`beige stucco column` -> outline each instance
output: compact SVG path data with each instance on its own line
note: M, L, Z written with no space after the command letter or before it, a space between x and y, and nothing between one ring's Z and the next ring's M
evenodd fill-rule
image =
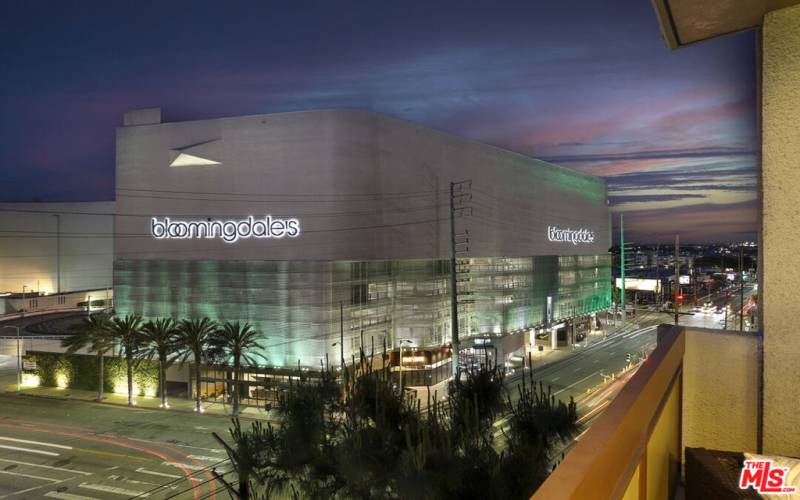
M800 314L800 5L767 13L763 21L762 110L762 170L763 212L761 240L761 281L759 288L764 339L763 447L765 453L800 456L800 328L796 325Z

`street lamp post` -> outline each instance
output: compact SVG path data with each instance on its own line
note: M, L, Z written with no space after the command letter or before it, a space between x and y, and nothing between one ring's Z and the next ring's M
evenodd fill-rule
M17 392L21 392L21 347L20 326L4 325L3 324L2 328L11 328L16 329L17 335L16 334L17 340Z

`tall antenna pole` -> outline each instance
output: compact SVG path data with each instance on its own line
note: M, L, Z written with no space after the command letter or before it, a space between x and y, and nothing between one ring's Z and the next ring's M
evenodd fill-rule
M675 271L674 294L673 307L675 324L678 325L679 321L679 305L680 283L680 258L679 235L675 235Z
M622 314L622 320L624 324L626 319L625 298L625 251L624 228L624 215L620 213L620 258L621 280L621 288L620 299Z

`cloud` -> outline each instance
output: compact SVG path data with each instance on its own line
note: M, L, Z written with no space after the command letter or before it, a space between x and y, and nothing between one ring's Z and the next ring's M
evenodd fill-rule
M621 195L609 196L609 201L611 205L626 203L644 203L670 201L678 201L695 198L699 199L706 198L706 195L700 194L655 194L651 195Z
M548 157L547 155L539 158L549 162L558 163L597 162L610 162L651 159L667 159L700 158L732 157L739 156L755 158L756 152L754 151L713 148L696 148L689 150L668 150L623 152L612 154L597 154L569 155Z

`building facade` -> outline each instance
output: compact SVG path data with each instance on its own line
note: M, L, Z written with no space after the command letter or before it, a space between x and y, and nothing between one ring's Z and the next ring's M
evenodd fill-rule
M447 346L451 341L450 308L450 182L457 182L454 191L461 338L508 335L608 307L610 299L609 219L605 183L600 179L511 152L369 112L329 110L163 123L158 109L129 112L117 134L117 212L115 238L114 287L117 314L139 313L148 318L167 316L178 318L206 316L218 321L247 320L266 335L265 365L277 367L298 366L316 368L326 358L338 362L342 346L347 361L363 346L397 348L402 341L417 347Z

